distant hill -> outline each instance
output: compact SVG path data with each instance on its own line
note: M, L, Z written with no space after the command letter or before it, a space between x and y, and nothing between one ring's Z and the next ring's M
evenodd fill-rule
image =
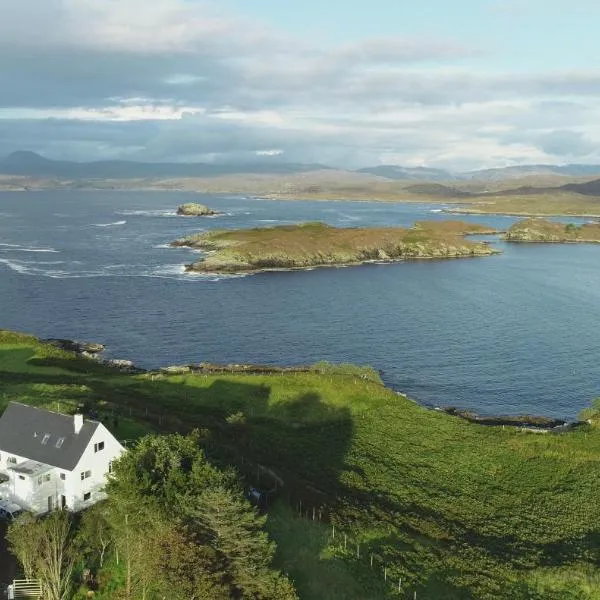
M362 173L369 174L394 180L438 181L451 181L462 177L454 175L448 171L441 169L418 167L413 168L394 165L378 165L380 166L368 167L357 170L357 172Z
M456 188L436 183L424 183L420 184L416 184L405 187L405 191L410 193L430 196L454 198L461 197L468 197L473 195L472 193L456 189Z
M590 165L576 164L560 166L546 165L528 165L455 173L442 169L422 167L406 167L398 165L379 165L353 170L336 169L323 164L286 163L280 156L244 163L220 164L206 163L141 162L121 160L112 160L89 162L66 161L49 159L30 151L17 151L4 158L0 158L0 175L38 177L73 180L150 179L170 178L175 179L206 178L239 175L274 176L313 176L317 173L329 175L329 179L341 182L347 180L354 182L360 175L363 184L376 185L380 181L397 182L402 187L411 182L425 184L425 188L412 187L411 193L441 196L463 196L467 193L456 190L450 186L467 187L474 193L478 187L494 186L515 180L523 180L513 185L532 184L530 188L520 188L507 193L535 194L554 183L558 186L566 181L560 177L580 178L600 176L600 165ZM591 183L569 183L564 189L587 195L600 195L592 181ZM426 187L427 183L436 184L440 187Z
M574 192L585 195L596 196L600 196L600 179L578 184L569 184L565 185L560 188L564 190Z
M76 179L82 178L105 179L176 177L186 178L197 177L210 177L224 175L247 173L258 174L285 174L298 173L329 169L326 165L273 162L260 162L244 164L178 163L151 163L119 160L88 162L62 161L48 159L36 153L28 151L17 151L0 160L0 173L8 175L61 177Z
M481 181L500 181L510 179L519 179L530 176L543 176L552 175L578 177L596 176L600 176L600 165L571 164L571 165L556 166L552 165L526 165L487 169L469 172L464 174L470 178Z

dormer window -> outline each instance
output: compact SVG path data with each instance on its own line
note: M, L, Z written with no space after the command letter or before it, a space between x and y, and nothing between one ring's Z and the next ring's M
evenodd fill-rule
M50 434L46 433L43 437L41 443L42 445L46 445L48 442L50 438Z
M62 437L58 439L56 443L56 448L61 448L66 438Z
M94 444L94 452L96 453L100 451L104 450L104 441L97 443Z

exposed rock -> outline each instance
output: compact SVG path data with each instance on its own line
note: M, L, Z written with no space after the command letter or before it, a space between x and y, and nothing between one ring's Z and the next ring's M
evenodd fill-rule
M566 426L568 424L563 420L540 416L529 415L507 416L481 416L471 411L463 410L451 407L441 409L446 413L463 419L473 423L491 426L498 426L503 425L536 429L553 429Z
M118 369L123 372L131 374L144 373L148 371L135 366L133 362L129 360L121 359L111 359L105 361L105 364L114 368Z
M181 216L209 216L217 214L215 211L204 205L196 203L185 203L187 204L180 205L177 210L177 214Z
M578 225L571 223L567 224L551 221L541 218L533 218L520 221L511 226L506 234L505 239L511 242L532 242L555 243L600 243L600 223L595 222Z
M173 366L168 366L160 368L160 371L165 374L175 375L176 374L186 374L191 372L191 367L188 365L171 365Z
M41 341L66 351L75 353L87 356L99 354L105 350L105 346L98 343L93 343L79 342L67 339L59 339L52 338Z

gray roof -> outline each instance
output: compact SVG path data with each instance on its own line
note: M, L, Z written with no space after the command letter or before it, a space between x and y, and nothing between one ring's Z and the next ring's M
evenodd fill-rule
M0 419L0 451L20 456L35 461L47 464L65 470L73 470L81 458L99 424L94 421L85 421L79 433L75 433L73 416L65 415L14 402L10 402Z

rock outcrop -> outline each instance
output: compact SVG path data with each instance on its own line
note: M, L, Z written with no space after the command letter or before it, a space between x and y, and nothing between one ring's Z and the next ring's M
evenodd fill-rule
M187 204L180 205L177 210L177 214L181 216L209 216L218 214L217 212L204 205L196 203L185 203Z
M600 223L586 223L582 225L577 225L572 223L566 224L552 221L542 218L530 218L515 223L507 232L505 236L506 240L512 242L531 242L554 243L600 243Z

